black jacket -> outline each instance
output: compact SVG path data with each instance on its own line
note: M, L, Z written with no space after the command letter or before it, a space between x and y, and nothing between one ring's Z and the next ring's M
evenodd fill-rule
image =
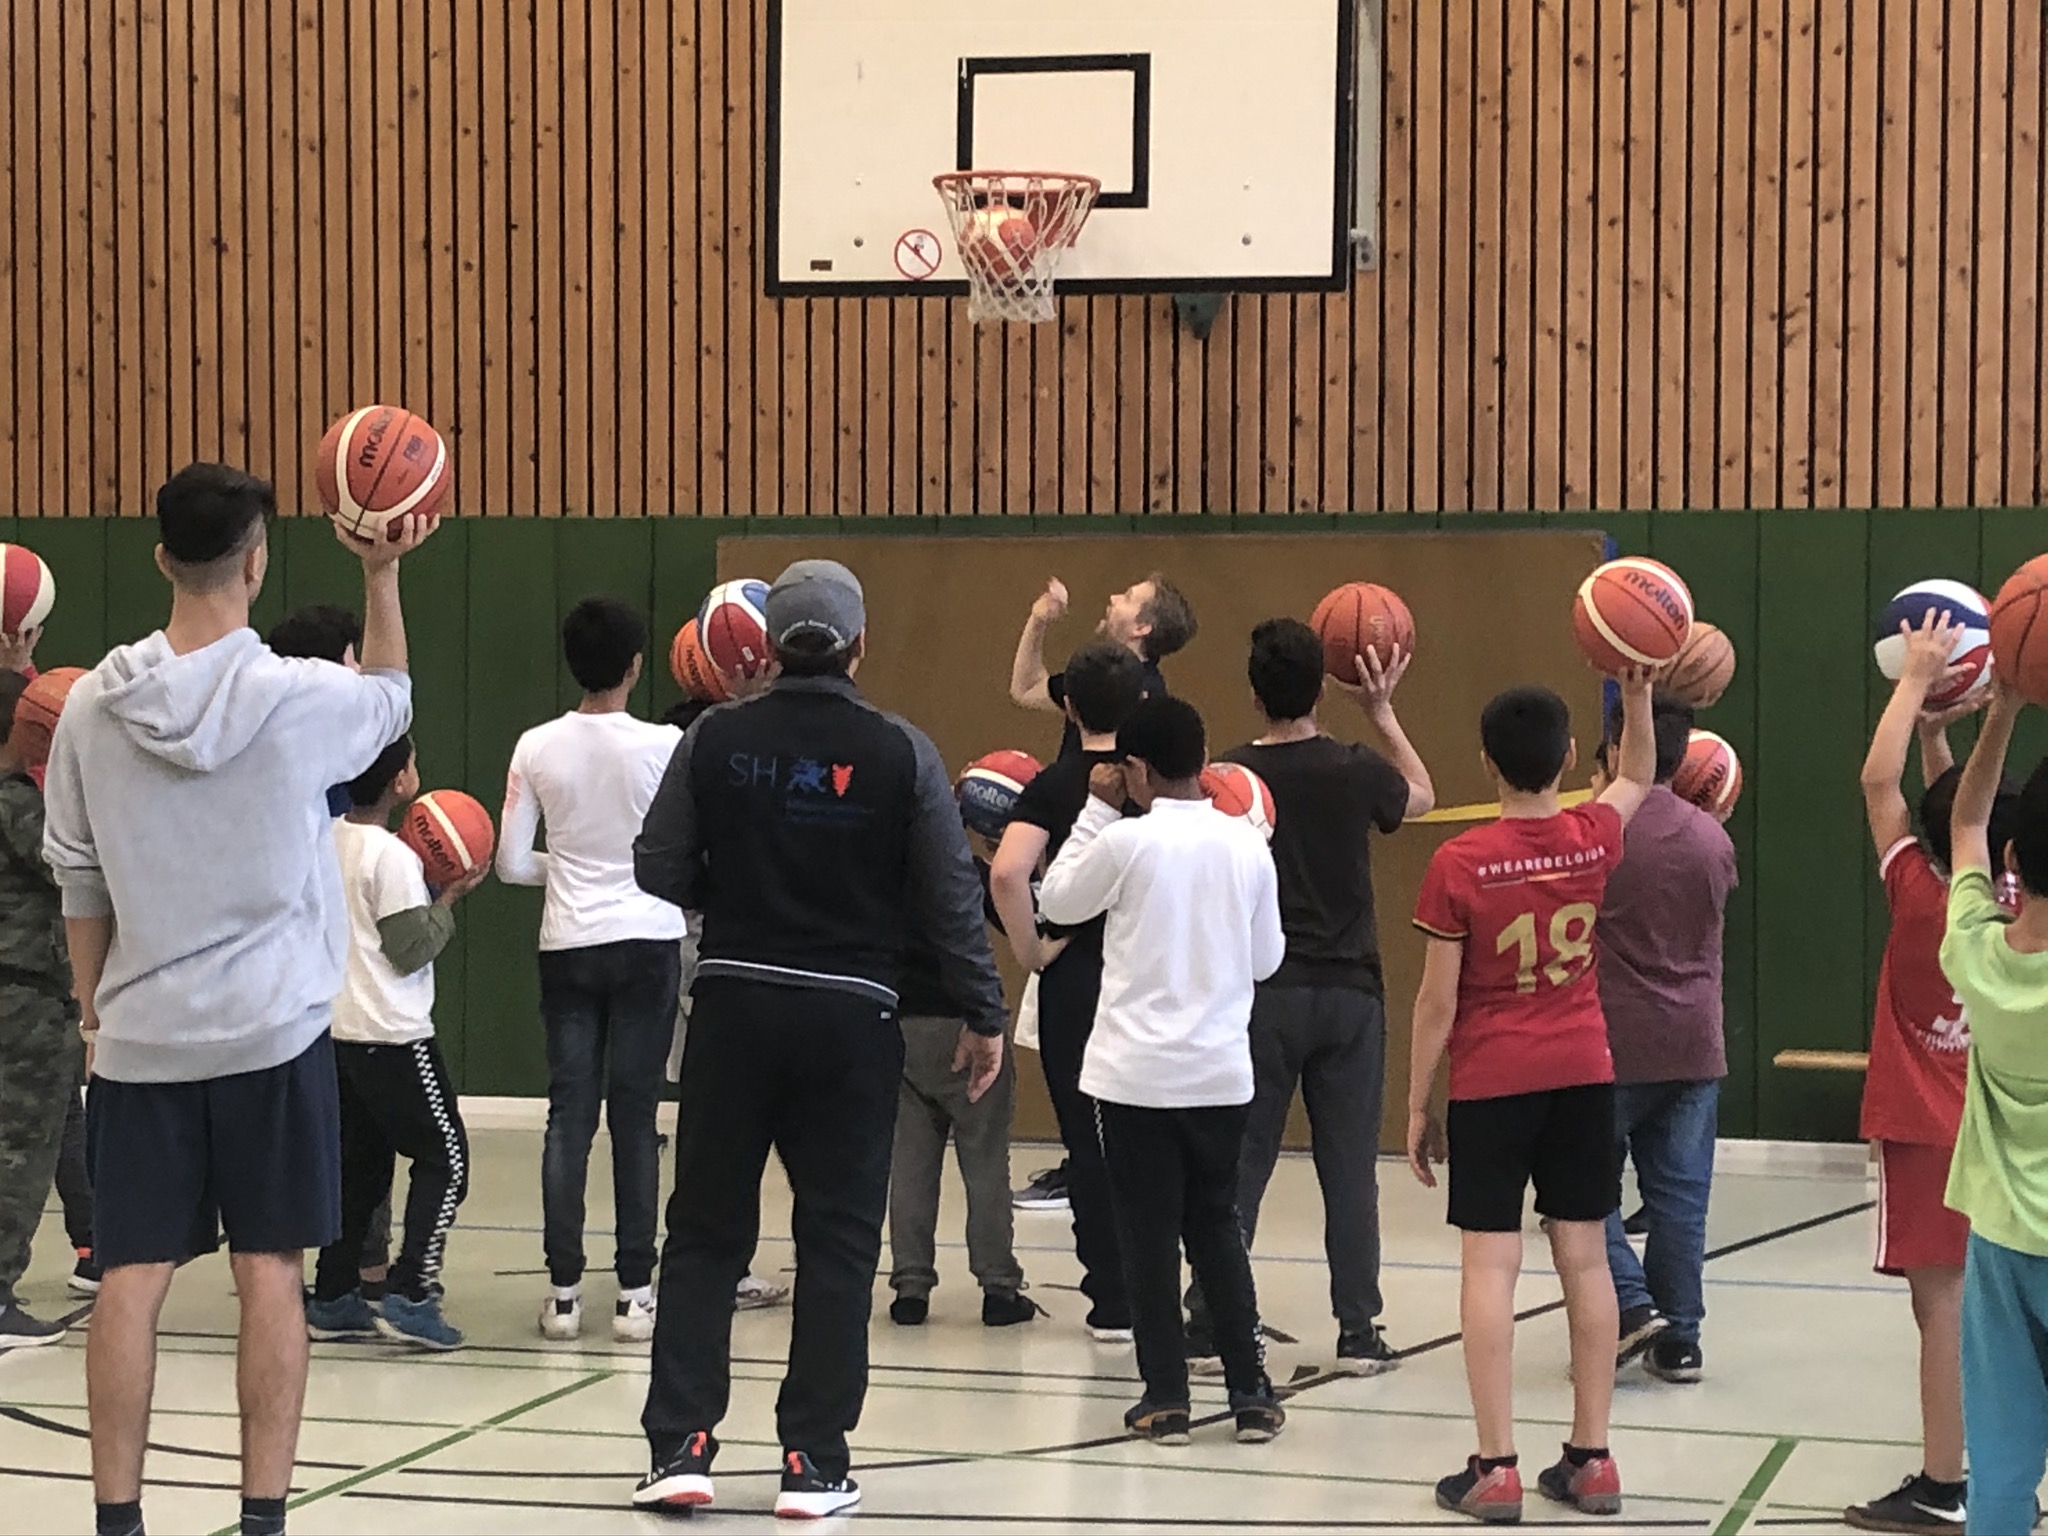
M907 952L921 938L937 955L941 985L955 1012L977 1033L1001 1034L1007 1014L983 917L982 893L944 765L931 741L907 722L876 710L846 678L783 678L754 699L709 710L689 729L673 758L635 844L635 877L646 892L704 916L697 975L854 992L896 1005Z

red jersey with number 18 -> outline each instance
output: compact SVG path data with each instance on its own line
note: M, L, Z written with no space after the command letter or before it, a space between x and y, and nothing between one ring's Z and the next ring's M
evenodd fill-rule
M1456 1018L1449 1041L1451 1099L1477 1100L1613 1081L1614 1071L1595 973L1594 930L1608 877L1623 855L1623 820L1611 806L1590 802L1544 819L1507 818L1465 833L1442 845L1431 861L1419 895L1414 922L1426 935L1464 942Z

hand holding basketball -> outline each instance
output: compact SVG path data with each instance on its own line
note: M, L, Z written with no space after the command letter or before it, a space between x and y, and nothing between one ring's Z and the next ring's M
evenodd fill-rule
M1371 648L1353 658L1360 682L1350 682L1335 674L1330 674L1330 681L1372 716L1392 709L1392 694L1413 661L1413 654L1397 643L1390 645L1388 660L1382 664L1377 649Z
M414 551L437 530L440 520L439 514L406 514L392 519L385 525L386 533L382 539L368 539L353 534L337 520L333 524L338 541L358 557L369 571L395 566L405 555Z
M490 872L489 865L484 865L442 887L437 900L443 908L452 908L457 901L474 891L487 879Z
M1907 623L1901 623L1900 631L1906 642L1906 660L1900 679L1930 690L1948 673L1956 627L1949 612L1929 607L1917 628Z
M1068 590L1058 578L1050 578L1045 590L1033 603L1031 616L1041 624L1050 624L1065 616L1069 606Z
M16 635L0 634L0 670L24 672L33 664L33 654L43 632L40 625L25 627Z

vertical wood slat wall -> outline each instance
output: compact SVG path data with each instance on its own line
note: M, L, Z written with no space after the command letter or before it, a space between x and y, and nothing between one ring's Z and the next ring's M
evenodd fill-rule
M975 329L958 301L767 301L759 276L765 0L464 0L408 8L390 0L14 0L4 35L7 233L0 256L0 513L137 514L168 469L199 456L244 462L276 478L288 504L311 499L307 451L329 417L374 397L420 408L455 440L463 511L478 514L942 514L2028 504L2048 501L2048 272L2043 7L1978 0L1384 0L1382 267L1345 295L1235 298L1205 343L1178 329L1168 297L1066 299L1058 327Z

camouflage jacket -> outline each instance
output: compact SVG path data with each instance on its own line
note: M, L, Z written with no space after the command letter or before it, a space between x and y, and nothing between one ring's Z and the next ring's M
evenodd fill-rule
M40 984L69 995L72 979L58 889L43 854L44 819L43 796L25 772L0 773L0 984Z

